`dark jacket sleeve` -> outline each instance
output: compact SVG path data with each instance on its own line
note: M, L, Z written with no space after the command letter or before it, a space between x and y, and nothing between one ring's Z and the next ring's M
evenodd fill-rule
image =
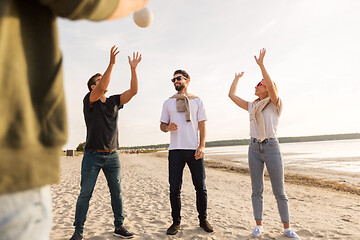
M57 16L74 20L85 19L93 21L100 21L109 18L116 8L119 0L37 0L47 7Z

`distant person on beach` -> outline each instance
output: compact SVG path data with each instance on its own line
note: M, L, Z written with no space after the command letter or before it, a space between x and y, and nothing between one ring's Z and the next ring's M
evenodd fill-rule
M124 17L143 8L149 0L110 0L106 1L64 0L32 0L28 1L16 0L1 0L0 5L0 83L1 87L0 102L0 230L0 239L13 240L49 240L52 222L52 206L50 184L58 183L60 176L60 171L59 157L61 153L61 149L67 139L67 126L62 70L62 56L59 47L56 18L61 17L73 20L87 19L93 21L109 20Z
M128 57L131 73L130 89L120 94L111 96L107 98L105 95L107 91L111 76L112 71L116 61L116 57L119 52L117 46L112 46L110 54L110 60L109 65L104 74L97 73L89 79L87 84L89 91L84 98L83 103L83 109L85 121L87 129L87 135L81 171L81 187L80 194L77 200L74 225L75 227L75 232L70 240L75 240L82 239L83 231L90 200L101 168L107 181L110 192L112 209L114 214L114 222L115 228L114 235L123 238L132 238L134 234L127 231L123 224L124 220L122 196L121 191L121 168L118 154L116 149L119 147L118 140L118 130L117 126L118 112L138 91L138 81L136 71L137 66L141 59L141 54L133 53L132 59Z
M204 106L200 98L188 92L188 86L190 81L190 77L186 71L182 70L175 71L171 80L173 83L177 93L164 102L160 122L160 129L164 132L170 132L170 142L168 159L169 167L170 199L173 224L167 230L167 235L175 235L180 229L181 218L180 214L181 206L180 194L182 182L183 170L186 163L189 167L196 192L196 205L201 228L208 232L213 232L213 228L207 220L207 192L205 182L204 153L206 128L204 123L207 119ZM198 133L200 133L200 141Z
M229 97L238 106L249 112L250 120L250 142L248 154L248 159L251 178L252 190L252 198L253 212L256 224L251 236L259 237L264 230L262 225L263 203L263 198L264 164L265 164L269 174L272 186L273 192L277 201L278 208L284 228L284 235L290 238L300 238L290 227L288 200L285 194L284 185L284 171L276 132L277 130L278 120L282 110L282 102L278 95L277 87L270 77L266 70L263 62L266 50L262 48L258 59L255 55L255 59L261 70L263 78L255 87L255 95L259 97L253 102L246 101L236 95L236 90L239 79L243 76L244 72L235 74L235 78L229 90Z

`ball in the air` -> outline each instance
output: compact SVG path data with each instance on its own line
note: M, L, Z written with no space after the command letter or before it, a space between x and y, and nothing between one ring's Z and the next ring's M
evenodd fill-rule
M140 27L145 28L151 25L153 20L153 15L151 11L147 8L146 7L141 10L133 13L133 19L136 25Z

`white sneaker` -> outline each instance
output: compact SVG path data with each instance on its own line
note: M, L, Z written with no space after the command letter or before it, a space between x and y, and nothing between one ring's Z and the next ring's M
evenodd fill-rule
M295 230L293 230L289 228L288 228L284 230L284 235L290 238L299 239L301 238L296 234Z
M262 226L260 225L258 225L252 228L255 230L252 232L252 236L255 237L259 237L264 230Z

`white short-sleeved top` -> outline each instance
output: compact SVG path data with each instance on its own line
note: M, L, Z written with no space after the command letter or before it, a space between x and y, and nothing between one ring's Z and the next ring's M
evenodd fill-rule
M177 112L176 103L176 98L169 98L164 102L161 116L160 121L167 124L171 123L175 123L179 128L175 131L170 131L170 143L169 150L181 149L192 150L196 150L198 146L199 139L198 134L198 122L202 121L207 120L205 109L203 104L200 98L196 98L189 101L191 113L191 122L187 122L186 119L185 112Z
M281 113L281 108L279 107L281 103L280 97L278 101L278 106L277 106L270 101L270 102L262 111L263 116L264 118L265 128L266 138L277 138L277 129L279 117ZM250 137L252 137L258 139L260 138L258 132L258 130L254 121L250 121ZM248 102L248 107L249 117L254 105L254 103L250 102Z

